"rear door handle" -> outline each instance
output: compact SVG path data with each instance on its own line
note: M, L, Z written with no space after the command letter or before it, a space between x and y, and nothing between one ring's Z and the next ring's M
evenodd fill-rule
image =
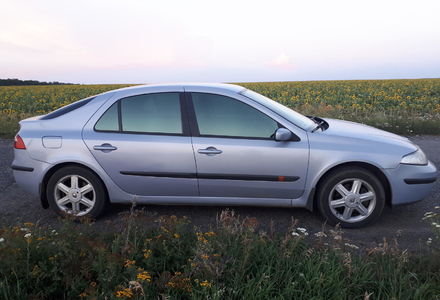
M92 148L95 150L103 151L104 152L108 152L112 151L117 150L117 147L114 146L108 143L105 143L101 145L96 145Z
M217 148L210 146L212 147L208 147L205 149L198 149L198 153L203 154L212 155L221 154L222 152L221 150L215 149Z

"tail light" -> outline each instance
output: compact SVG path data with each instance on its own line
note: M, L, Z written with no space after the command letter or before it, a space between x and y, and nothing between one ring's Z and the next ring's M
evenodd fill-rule
M24 143L22 138L18 135L16 135L14 141L14 148L17 149L26 149L26 147Z

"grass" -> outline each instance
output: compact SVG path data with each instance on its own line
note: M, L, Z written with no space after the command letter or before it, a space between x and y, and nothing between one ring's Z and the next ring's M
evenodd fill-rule
M93 223L78 224L67 220L57 231L27 222L20 227L3 227L0 232L0 299L244 299L440 299L440 267L438 239L433 240L424 255L399 250L396 244L385 243L380 247L362 250L346 241L341 230L337 229L319 233L315 244L310 244L307 230L299 227L294 221L286 234L269 233L258 230L258 219L242 219L232 211L225 209L218 218L218 226L205 233L192 226L188 219L171 216L158 218L138 211L125 214L125 223L118 232L97 232ZM439 217L434 214L428 216L431 221Z
M239 85L252 89L304 114L349 120L368 124L389 131L405 135L422 134L440 134L440 79L418 79L416 80L367 80L333 81L290 82L243 83ZM77 100L93 95L128 85L65 85L61 86L22 86L0 87L0 138L12 138L18 130L18 121L27 117L44 114Z

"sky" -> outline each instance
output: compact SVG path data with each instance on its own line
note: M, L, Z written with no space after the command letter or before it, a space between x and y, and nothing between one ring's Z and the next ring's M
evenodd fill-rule
M202 0L171 1L123 0L0 0L0 78L13 78L80 83L148 83L186 81L227 82L408 78L440 78L440 0L380 0L356 1L324 0L218 1Z

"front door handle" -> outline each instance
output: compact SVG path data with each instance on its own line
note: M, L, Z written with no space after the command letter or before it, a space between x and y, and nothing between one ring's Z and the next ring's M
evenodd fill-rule
M222 152L221 150L215 149L217 148L210 146L212 147L208 147L205 149L198 149L198 153L203 154L212 155L221 154Z
M96 145L92 148L95 150L103 151L104 152L108 152L112 151L117 150L117 147L114 146L108 143L105 143L101 145Z

